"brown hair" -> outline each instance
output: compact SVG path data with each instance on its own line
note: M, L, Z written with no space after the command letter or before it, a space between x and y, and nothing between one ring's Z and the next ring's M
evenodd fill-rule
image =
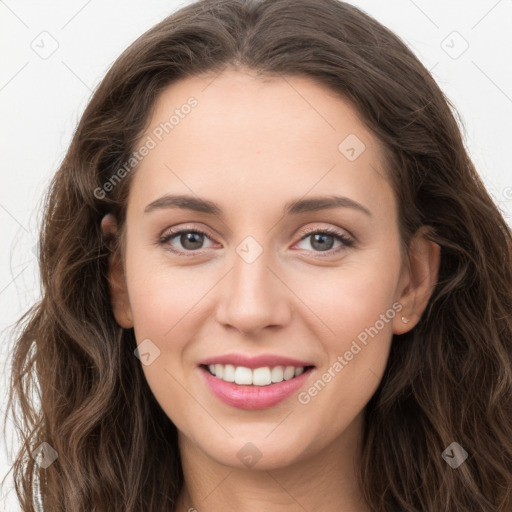
M114 320L109 296L108 267L110 251L123 251L118 239L104 240L99 225L104 214L112 212L122 229L133 170L106 194L97 194L134 151L160 92L178 79L242 66L269 76L306 76L350 101L366 125L386 147L388 172L399 204L400 232L404 245L421 226L429 226L431 239L442 247L438 284L419 323L408 333L394 337L386 371L378 389L366 407L363 458L358 476L365 499L373 511L460 512L494 512L512 510L512 238L510 229L484 187L465 148L452 106L426 69L399 38L361 10L337 0L203 0L184 7L138 38L116 61L95 92L80 121L68 151L48 191L40 240L40 267L43 296L16 324L20 331L14 348L9 403L24 441L14 464L16 491L24 512L32 511L32 451L46 441L59 455L47 469L39 469L45 511L173 511L183 479L175 427L152 395L134 351L136 344L133 329L123 330ZM454 440L468 451L468 459L455 471L440 456ZM31 403L33 389L39 390L40 408ZM22 411L18 417L12 400L15 394Z

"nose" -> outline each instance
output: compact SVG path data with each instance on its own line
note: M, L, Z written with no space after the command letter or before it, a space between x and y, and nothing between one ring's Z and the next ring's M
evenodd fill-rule
M270 327L275 329L287 325L291 318L291 298L292 294L283 281L285 281L278 271L274 270L265 250L255 261L248 262L237 254L234 255L234 261L232 269L223 280L223 285L220 291L221 297L217 310L217 321L226 327L232 327L249 336L254 336L264 329Z

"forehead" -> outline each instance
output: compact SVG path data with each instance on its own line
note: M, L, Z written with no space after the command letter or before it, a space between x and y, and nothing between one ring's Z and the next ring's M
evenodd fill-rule
M130 198L130 203L137 203L139 209L157 196L168 191L216 197L216 200L237 201L239 206L252 204L260 208L271 199L284 202L293 197L337 191L367 201L380 203L392 200L392 192L385 177L383 153L378 139L367 129L350 103L323 86L305 77L262 77L250 71L229 70L217 75L210 74L183 79L164 89L155 103L147 130L140 139L142 143L151 139L151 148L140 162L134 177L134 198Z

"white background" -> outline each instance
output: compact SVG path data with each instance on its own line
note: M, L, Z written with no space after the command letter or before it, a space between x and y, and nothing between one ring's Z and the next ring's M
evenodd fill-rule
M146 1L122 0L75 0L44 2L33 0L0 0L0 40L2 60L0 65L1 151L0 223L2 234L0 257L0 419L4 413L12 324L40 295L34 247L40 215L42 194L66 151L74 129L92 92L115 59L133 40L186 2L155 0ZM508 221L512 223L512 0L358 0L350 2L361 8L398 34L416 53L454 104L463 119L466 144L483 179ZM10 468L14 436L11 428L0 442L0 480ZM10 476L0 494L0 510L19 511ZM57 48L51 56L37 54L52 49L52 45Z

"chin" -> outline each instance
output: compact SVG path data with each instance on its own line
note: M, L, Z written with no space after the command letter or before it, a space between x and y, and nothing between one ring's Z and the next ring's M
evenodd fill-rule
M230 467L253 470L272 470L293 465L307 456L303 451L299 451L298 447L305 445L299 442L290 442L284 445L276 440L264 439L259 440L261 436L259 436L254 441L250 441L247 437L241 438L236 437L219 443L220 450L212 450L210 445L203 450L206 455L220 464Z

